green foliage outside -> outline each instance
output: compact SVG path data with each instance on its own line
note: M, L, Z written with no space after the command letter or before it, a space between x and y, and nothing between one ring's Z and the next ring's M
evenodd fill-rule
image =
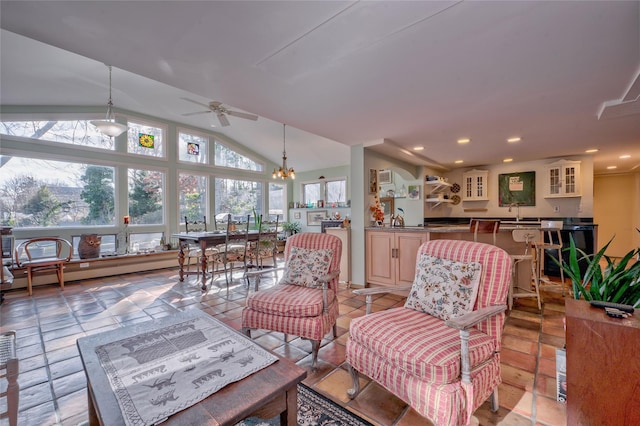
M115 208L114 195L114 178L113 169L107 167L93 166L88 166L84 175L80 178L84 183L84 189L81 194L81 199L89 205L89 211L85 219L83 219L83 223L89 225L101 225L114 223Z

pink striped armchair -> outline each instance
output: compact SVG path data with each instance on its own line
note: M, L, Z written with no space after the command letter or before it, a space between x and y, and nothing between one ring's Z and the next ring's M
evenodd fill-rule
M310 340L312 344L312 371L316 368L318 352L322 338L331 330L336 338L336 319L339 313L337 297L339 272L342 247L341 240L334 235L319 233L301 233L288 237L284 252L285 266L281 269L285 271L283 278L277 285L263 290L258 290L260 276L265 273L273 273L274 269L268 269L246 273L247 279L255 278L255 292L249 295L242 313L242 331L251 338L251 329L263 329L295 335ZM296 267L314 272L318 271L313 264L314 254L322 253L324 268L321 273L312 277L310 282L294 282L302 280L293 272Z
M416 278L413 285L402 288L410 291L407 304L403 307L394 308L370 314L371 295L398 290L373 288L359 289L353 292L367 297L367 315L350 321L350 334L346 348L346 359L353 381L353 387L347 391L351 399L355 398L359 392L358 372L369 377L406 402L420 414L438 425L465 425L469 423L472 413L491 396L492 410L498 410L498 386L501 382L500 350L511 271L511 258L504 250L492 245L467 241L436 240L423 243L417 254ZM439 310L443 299L447 304L449 295L462 296L477 282L477 298L468 297L465 309L454 308L451 315L441 315ZM423 302L413 303L422 296L427 312L415 308ZM450 277L461 271L469 275L462 275L458 282ZM450 267L453 272L444 274L438 265ZM434 295L433 288L442 290Z

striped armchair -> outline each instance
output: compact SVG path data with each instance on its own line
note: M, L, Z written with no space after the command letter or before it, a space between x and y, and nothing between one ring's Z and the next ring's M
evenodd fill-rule
M351 399L355 398L359 392L358 371L369 377L406 402L420 414L438 425L467 425L473 412L490 397L494 412L498 409L497 389L501 381L500 349L511 270L511 257L502 249L492 245L467 241L436 240L423 243L417 254L416 278L413 285L402 289L411 290L405 306L369 314L372 295L396 290L370 288L355 290L354 293L365 295L367 300L367 315L351 321L346 350L346 359L353 381L353 387L347 391ZM472 281L465 275L457 282L450 277L461 271L468 274L473 267L478 297L467 297L467 313L456 305L448 319L443 319L438 310L443 300L447 303L450 296L464 296ZM437 312L426 313L415 308L424 306L415 302L417 295L423 297L424 305L434 307ZM453 273L445 274L437 267L448 264ZM433 288L441 292L434 297Z
M242 315L242 331L251 338L251 329L263 329L295 335L310 340L312 344L312 371L316 368L318 352L321 340L331 329L336 338L336 319L339 313L337 297L340 261L342 248L341 240L334 235L319 233L303 233L293 235L287 239L284 253L285 265L282 269L285 273L279 284L263 290L258 290L260 276L265 273L273 273L273 268L246 273L247 279L256 278L256 291L248 296ZM304 273L296 272L296 267L301 271L313 271L304 277ZM316 255L320 255L320 261L313 261ZM321 263L323 268L314 267ZM315 274L319 269L323 272Z

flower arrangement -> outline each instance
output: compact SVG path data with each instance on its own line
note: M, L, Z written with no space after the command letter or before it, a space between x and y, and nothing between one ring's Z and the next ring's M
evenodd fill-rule
M369 208L372 213L372 214L374 221L376 221L380 222L384 221L384 216L385 216L383 208L380 202L379 196L376 194L374 197L374 203Z

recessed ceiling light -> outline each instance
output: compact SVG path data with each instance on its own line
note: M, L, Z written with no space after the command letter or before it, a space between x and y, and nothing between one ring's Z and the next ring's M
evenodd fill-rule
M631 158L631 155L627 154L619 156L620 159L626 159Z
M455 160L454 164L455 162L455 164L459 164L463 163L463 160Z
M600 151L597 149L589 149L584 152L588 153L594 153Z
M465 144L470 142L470 139L468 138L461 138L463 139L458 139L457 142L459 144Z
M522 140L521 139L520 137L511 137L513 138L509 138L508 137L507 142L512 143L518 142Z
M506 162L511 162L514 160L511 158L507 158L503 159L503 162L508 163Z
M416 146L412 149L415 151L420 151L424 150L424 147L422 146Z
M609 170L615 169L618 167L616 166L607 166L607 169L611 169Z

